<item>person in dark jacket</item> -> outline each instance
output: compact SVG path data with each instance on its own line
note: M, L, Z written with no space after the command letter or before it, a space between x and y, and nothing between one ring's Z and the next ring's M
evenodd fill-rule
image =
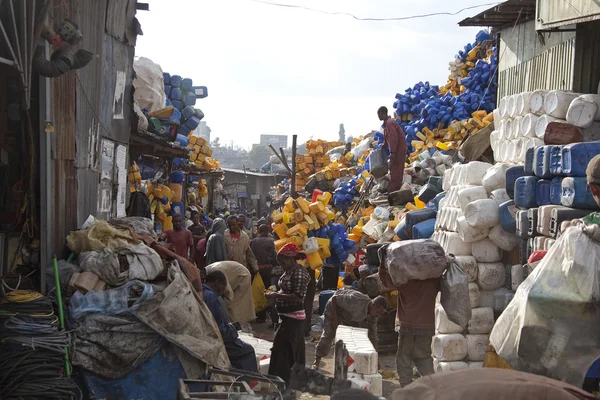
M281 377L286 383L290 383L291 369L294 364L305 365L305 347L303 329L306 317L304 302L310 279L310 275L297 261L306 257L294 243L288 243L281 248L277 255L277 259L284 272L279 281L280 291L266 294L267 299L274 299L281 322L275 332L269 369L269 374Z
M227 227L225 222L222 218L218 218L213 221L211 229L207 236L206 253L206 264L209 265L213 263L227 260L227 252L224 239L224 234Z
M207 275L202 294L204 301L211 312L216 322L226 348L227 353L231 363L234 368L252 372L257 372L257 365L255 352L253 347L241 340L235 327L229 322L220 302L219 298L223 293L227 285L227 279L223 272L219 271L214 271Z

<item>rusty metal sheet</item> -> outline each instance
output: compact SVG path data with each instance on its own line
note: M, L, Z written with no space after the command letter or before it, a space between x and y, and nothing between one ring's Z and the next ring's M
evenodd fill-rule
M77 172L73 160L53 160L53 166L54 174L53 178L54 196L54 225L51 233L54 238L55 247L53 250L59 257L63 254L66 242L66 237L70 231L77 228L78 196L78 183Z
M124 144L129 143L130 135L132 128L131 124L133 112L133 69L134 47L128 45L121 42L109 35L105 35L104 46L104 71L102 87L100 117L101 121L110 121L108 127L108 132L103 132L103 136Z
M106 23L106 33L111 36L122 42L135 46L136 39L135 28L135 24L136 0L110 0L108 4Z

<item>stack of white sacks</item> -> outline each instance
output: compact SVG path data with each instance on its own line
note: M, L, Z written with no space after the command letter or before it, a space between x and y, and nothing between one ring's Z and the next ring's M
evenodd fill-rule
M586 141L596 140L600 139L600 95L575 93L555 90L551 91L537 90L533 92L526 92L502 98L498 109L494 111L494 125L495 129L490 136L490 140L495 160L511 164L520 164L524 162L527 149L544 145L544 137L547 126L552 122L568 123L583 128L584 137Z
M504 310L515 293L506 288L508 268L503 264L503 251L512 251L520 242L517 236L502 229L499 218L499 204L509 200L505 187L506 183L505 174L508 164L501 163L494 165L481 162L472 162L464 165L457 164L451 169L446 171L443 183L446 196L441 200L436 223L436 231L432 238L440 243L448 255L453 253L468 277L472 316L465 330L461 327L449 321L443 308L439 303L435 310L436 334L432 342L432 354L436 372L468 368L482 368L488 342L488 336L494 326L495 316Z
M369 339L367 329L358 328L341 325L337 328L335 343L339 340L343 341L348 351L348 378L352 383L352 387L368 391L376 396L382 396L382 375L378 373L378 354Z

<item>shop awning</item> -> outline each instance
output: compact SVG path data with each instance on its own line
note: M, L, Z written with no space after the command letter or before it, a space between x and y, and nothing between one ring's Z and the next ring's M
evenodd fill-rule
M130 140L130 154L135 156L144 155L150 155L163 158L179 157L188 159L190 153L189 149L180 147L172 144L150 134L146 134L142 135L138 133L132 133Z
M475 26L480 27L490 27L501 28L514 25L515 22L522 23L535 19L536 11L536 0L508 0L503 3L486 10L475 16L465 19L458 23L461 27Z

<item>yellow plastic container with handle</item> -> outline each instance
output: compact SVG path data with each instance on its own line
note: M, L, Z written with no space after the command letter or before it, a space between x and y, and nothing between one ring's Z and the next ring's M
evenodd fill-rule
M315 270L319 268L323 267L323 262L320 255L318 251L307 255L308 261L308 263L311 269Z
M288 228L287 227L285 224L277 224L273 229L274 231L280 239L286 238L287 237L286 233Z

